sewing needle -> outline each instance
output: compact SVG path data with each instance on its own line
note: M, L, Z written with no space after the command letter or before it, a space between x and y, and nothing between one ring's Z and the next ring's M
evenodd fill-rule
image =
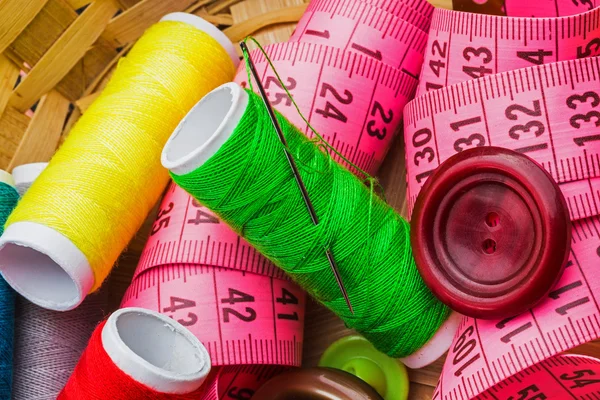
M319 221L305 186L300 175L296 164L292 156L289 152L287 147L287 143L273 109L268 99L264 88L262 85L246 44L243 42L240 44L243 54L246 54L251 73L256 83L272 123L276 131L281 142L284 146L284 153L291 168L296 182L301 192L305 204L309 212L312 221L314 225L318 225ZM351 313L354 314L347 292L343 284L336 264L330 249L326 247L325 252L332 271L342 294Z

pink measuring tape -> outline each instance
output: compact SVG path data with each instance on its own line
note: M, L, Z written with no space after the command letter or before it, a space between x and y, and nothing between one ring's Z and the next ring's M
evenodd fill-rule
M416 79L408 74L385 64L375 58L329 46L298 42L285 42L264 47L272 63L304 115L314 128L342 154L360 168L371 174L376 172L388 150L402 117L401 109L412 97L416 88ZM256 49L251 55L273 106L309 137L313 136L282 88L263 54ZM248 86L246 70L242 67L238 71L234 80L244 87Z
M213 373L204 384L206 389L200 400L250 400L255 392L265 383L273 377L286 370L286 367L279 367L256 365L242 365L238 366L229 366L221 368L217 373Z
M583 14L568 17L536 19L530 18L509 18L478 14L458 13L454 11L438 9L433 16L428 44L426 50L427 60L423 68L418 90L419 94L438 89L460 82L506 71L565 60L571 60L597 55L600 48L600 9L594 9Z
M283 366L299 366L301 362L305 301L305 292L289 280L275 278L282 275L273 265L260 256L211 213L198 205L181 189L172 183L167 190L139 265L121 303L121 307L140 307L157 311L177 320L199 338L208 350L213 367L221 366L206 386L205 400L247 398Z
M422 30L418 28L419 24L431 21L407 6L402 9L401 16L390 14L374 6L353 0L313 0L309 5L303 17L299 22L289 41L321 44L339 48L378 59L384 63L397 68L415 77L419 74L423 60L423 56L428 35Z
M355 0L330 1L323 1L311 2L302 18L299 22L290 41L306 41L310 39L300 39L305 32L308 22L312 22L311 27L324 28L329 29L314 30L312 36L333 40L326 43L331 46L343 48L347 47L336 45L336 41L341 39L350 34L371 44L386 38L380 38L372 34L364 28L370 27L380 32L393 34L390 40L402 36L394 32L400 28L404 30L408 28L402 25L408 24L414 29L418 29L425 36L432 19L420 13L405 3L398 2L394 13L387 12L383 9L369 3ZM335 27L335 33L331 32Z
M555 17L579 14L596 7L600 4L599 0L572 0L568 1L560 0L538 0L530 2L525 2L518 0L452 0L452 8L457 11L462 11L485 14L497 15L533 17Z
M579 14L587 10L597 7L600 3L598 0L573 0L569 1L557 0L540 0L533 2L525 2L517 0L505 0L505 11L508 16L516 16L555 17Z
M157 311L170 316L185 326L201 340L209 352L213 365L259 364L300 365L302 344L305 297L304 292L291 282L245 272L191 264L176 264L152 268L135 279L123 298L122 307L140 307Z
M600 167L600 138L595 121L600 115L600 94L590 89L600 85L600 63L596 57L576 61L567 61L493 75L477 80L468 81L433 91L416 99L405 108L405 132L409 201L411 207L426 178L446 159L460 151L477 146L492 145L506 148L528 155L544 167L556 181L568 188L565 190L572 216L596 216L597 206L591 201L599 195L593 189L599 185ZM589 202L578 204L576 198L588 192ZM578 192L576 188L583 188L584 192Z
M434 8L425 0L408 0L404 3L393 0L345 0L330 2L316 0L311 3L290 42L266 46L267 52L301 110L315 128L341 153L369 173L375 173L383 159L401 121L401 108L414 96L417 80L410 74L417 74L421 67L426 41L424 33L399 16L403 16L410 21L428 21ZM214 216L212 212L198 204L186 193L172 184L162 204L136 271L136 277L151 267L162 265L188 263L230 268L280 278L285 275ZM308 128L295 109L262 54L255 50L252 55L272 105L308 134ZM243 86L247 86L247 73L242 65L234 79ZM393 67L380 60L379 54L394 54ZM324 29L331 26L329 16L337 21L335 32ZM320 32L322 36L311 34L312 30ZM343 21L345 29L339 28Z
M167 190L131 285L122 302L122 307L135 306L156 310L170 316L189 328L205 344L214 366L222 366L207 386L205 400L229 398L246 399L263 383L265 374L258 373L259 365L299 366L301 358L305 296L303 291L284 277L283 273L181 189L172 184ZM424 0L410 0L401 3L394 0L356 0L331 3L313 2L290 42L264 46L270 59L302 112L316 130L324 134L326 140L352 162L371 174L376 172L398 130L402 117L401 110L414 95L426 41L424 30L428 28L433 8ZM255 51L251 55L272 105L310 136L307 125L297 112L262 53ZM246 69L241 66L234 80L244 86L248 86ZM345 28L330 32L327 14L336 19L336 26Z
M600 360L590 357L568 354L570 355L560 355L549 358L530 368L519 372L504 381L499 383L477 398L483 400L509 399L514 400L520 399L525 400L562 399L594 399L598 398L597 384L600 383ZM456 393L450 398L463 399L462 394ZM432 398L439 398L439 387Z
M559 184L567 202L573 223L571 251L563 274L546 299L526 313L501 320L483 320L464 318L448 354L434 398L443 399L485 398L497 399L597 398L600 393L599 361L583 356L556 356L561 352L600 337L600 310L597 297L600 285L595 269L600 262L600 221L598 217L600 164L600 58L600 10L593 10L571 17L541 19L492 17L445 10L435 10L420 85L421 96L405 107L405 135L409 206L413 206L418 192L433 170L451 156L468 148L493 145L524 153L544 167ZM540 4L553 2L537 2L531 12L538 16ZM527 3L521 2L521 13Z
M402 13L399 10L405 7L409 7L416 12L424 16L430 20L434 10L434 7L426 0L405 0L401 1L393 0L358 0L359 2L363 2L374 6L381 9L386 12L396 16L398 16Z
M170 184L162 201L155 221L135 272L134 279L152 267L170 264L194 264L233 269L278 278L284 278L285 274L217 218L211 211L197 203L189 194L174 184Z

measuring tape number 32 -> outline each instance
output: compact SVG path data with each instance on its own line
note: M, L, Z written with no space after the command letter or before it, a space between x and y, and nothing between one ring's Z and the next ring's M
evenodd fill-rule
M572 223L572 241L568 262L558 282L543 301L526 313L500 320L483 320L465 317L450 348L434 398L439 399L462 399L478 397L484 399L540 400L553 398L600 399L600 362L594 358L559 353L600 337L600 278L596 272L600 261L600 70L600 9L584 7L579 15L541 19L496 17L436 9L433 16L417 98L406 106L404 114L409 207L411 211L422 186L437 167L454 154L474 147L497 146L525 154L542 166L557 182L566 199ZM538 15L540 5L554 2L534 2Z

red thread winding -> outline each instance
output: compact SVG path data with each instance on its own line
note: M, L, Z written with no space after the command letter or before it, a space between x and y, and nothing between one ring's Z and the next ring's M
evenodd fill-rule
M213 379L207 378L204 385L192 393L180 395L161 393L136 381L117 367L106 352L102 344L101 333L106 321L103 321L94 331L86 349L65 387L58 396L58 400L139 400L193 400L201 399L206 389L206 385Z

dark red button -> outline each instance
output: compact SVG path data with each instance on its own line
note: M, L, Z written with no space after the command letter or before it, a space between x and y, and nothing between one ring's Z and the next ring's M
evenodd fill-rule
M558 186L549 174L528 157L506 149L494 147L481 147L464 151L448 159L430 177L418 196L411 222L411 244L417 266L426 284L441 301L460 313L473 317L489 319L513 316L529 309L544 297L558 279L567 260L570 248L571 226L566 202Z

